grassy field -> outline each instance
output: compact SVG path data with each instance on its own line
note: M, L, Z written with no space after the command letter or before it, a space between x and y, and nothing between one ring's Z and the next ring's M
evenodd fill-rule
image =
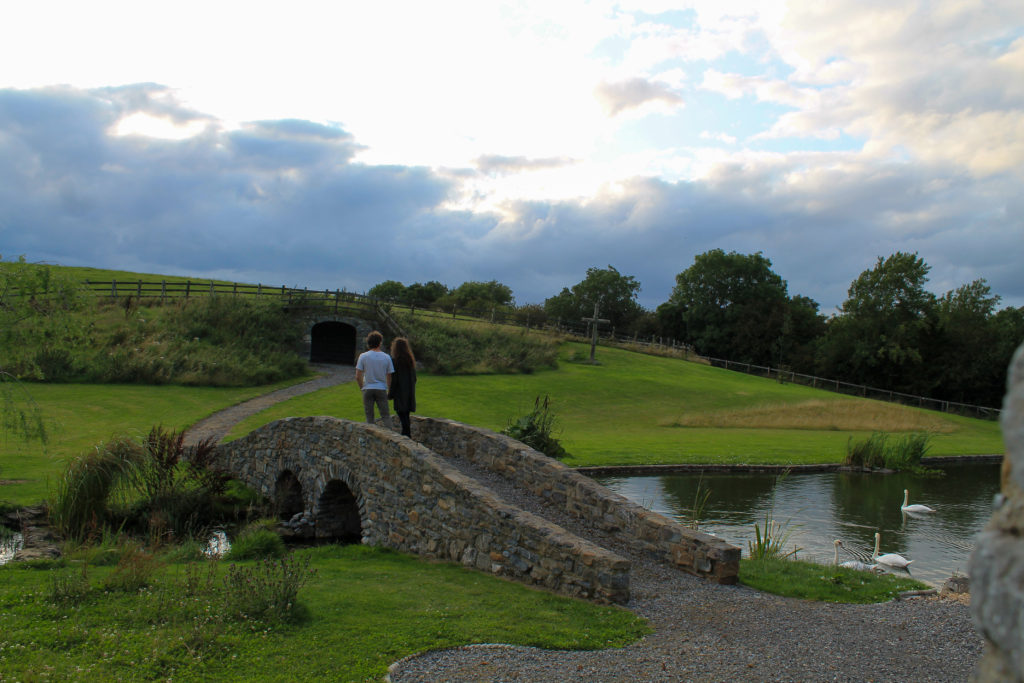
M226 562L217 563L211 591L187 587L184 564L171 564L157 571L146 590L128 591L104 588L115 567L88 567L89 591L72 602L66 588L83 573L80 566L39 571L17 566L0 567L0 610L4 625L0 633L0 676L3 680L146 681L160 680L225 681L378 681L392 661L418 652L481 642L501 642L546 648L593 649L623 646L650 632L644 620L623 609L564 598L450 564L428 563L400 553L360 546L326 546L297 553L309 557L315 574L299 593L299 617L295 624L232 618L225 608L221 579L228 569Z
M567 361L571 354L586 356L587 347L577 344L563 345L559 369L524 375L439 376L421 374L417 388L418 414L449 418L496 430L503 429L511 418L527 413L537 396L550 395L562 442L573 457L565 462L573 466L677 463L792 464L841 462L849 437L864 437L874 431L895 432L926 431L934 435L929 455L999 454L1004 448L998 424L842 395L723 370L699 364L605 348L598 349L599 366ZM309 394L275 406L239 425L229 436L234 439L269 421L289 416L328 415L361 421L363 409L354 383Z
M47 425L50 440L45 446L35 442L24 443L9 433L0 443L0 500L21 504L36 503L48 496L48 484L63 468L68 459L89 451L97 444L118 435L144 435L156 424L169 429L180 430L217 411L300 379L266 387L226 388L138 385L24 384L23 388L39 407Z

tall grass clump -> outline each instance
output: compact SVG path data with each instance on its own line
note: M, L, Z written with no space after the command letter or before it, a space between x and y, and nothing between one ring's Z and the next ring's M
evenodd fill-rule
M516 419L511 419L505 429L501 433L518 440L530 447L552 458L561 459L571 457L554 435L556 419L550 407L550 398L546 394L542 401L539 395L535 400L534 407L528 414Z
M226 487L228 476L212 467L212 442L205 441L191 447L184 447L183 434L154 427L141 442L125 437L113 439L69 464L58 481L50 513L55 527L67 538L75 540L94 539L111 529L147 534L152 542L159 544L171 538L187 538L203 533L218 515L218 502Z
M849 439L847 445L847 454L843 464L848 466L868 468L883 468L895 470L922 470L921 460L929 449L932 436L924 432L911 433L891 441L886 433L876 432L865 439L859 440Z
M755 535L753 540L748 542L748 557L752 560L779 560L793 557L802 549L794 545L791 551L786 551L785 547L791 537L793 530L789 528L789 523L780 523L774 517L775 490L788 474L788 470L777 478L772 493L771 502L766 513L763 528L759 522L755 522L754 529Z
M398 320L414 343L418 358L430 372L443 375L532 373L537 370L557 367L558 343L552 338L522 330L507 329L500 326L460 321L450 321L422 316L401 315Z
M49 509L51 522L64 537L75 540L81 540L88 535L97 535L111 520L112 497L136 465L141 456L141 449L137 444L124 436L99 445L92 451L71 462L57 481L55 494Z
M887 441L887 435L880 432L874 432L866 439L856 440L851 436L847 442L847 454L843 464L849 466L872 468L884 467L885 463L885 453Z

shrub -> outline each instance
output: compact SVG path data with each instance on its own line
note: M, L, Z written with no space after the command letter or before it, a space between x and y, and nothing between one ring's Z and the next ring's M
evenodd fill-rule
M550 399L546 394L542 401L539 395L535 400L534 408L527 415L511 420L502 433L518 440L538 451L552 458L561 459L571 457L553 434L556 420L550 409Z

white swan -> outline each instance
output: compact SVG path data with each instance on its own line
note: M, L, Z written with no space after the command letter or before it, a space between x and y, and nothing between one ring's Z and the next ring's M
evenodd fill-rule
M909 493L907 489L905 489L903 503L900 509L904 512L915 513L926 513L935 512L935 510L925 505L919 504L908 505Z
M914 560L909 560L898 554L890 553L879 555L880 539L880 533L875 532L875 547L871 559L876 562L890 567L901 568L907 568Z
M850 560L839 563L839 548L843 545L841 539L837 539L834 541L835 551L834 564L841 567L862 571L873 571L877 569L877 564L868 564L855 560Z

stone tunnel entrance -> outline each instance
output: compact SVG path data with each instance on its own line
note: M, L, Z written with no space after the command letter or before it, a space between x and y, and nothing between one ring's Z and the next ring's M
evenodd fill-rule
M362 533L358 502L351 490L344 482L335 479L328 482L320 498L317 513L316 535L317 539L330 539L350 543L357 543L361 541Z
M326 363L354 365L356 356L356 342L357 332L354 326L338 321L325 321L316 324L312 327L310 341L310 361L316 363Z

